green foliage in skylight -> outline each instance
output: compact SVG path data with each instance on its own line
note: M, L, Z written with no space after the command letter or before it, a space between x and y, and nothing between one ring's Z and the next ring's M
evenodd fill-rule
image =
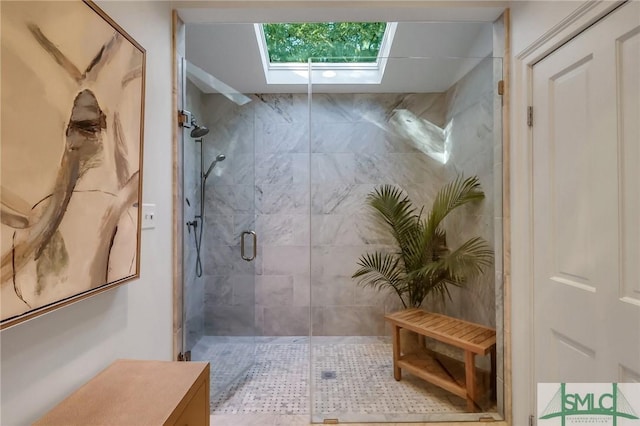
M270 63L306 63L309 58L314 58L314 62L330 62L335 63L358 62L376 62L386 26L384 22L367 23L347 22L326 22L324 23L293 23L263 24L264 31Z

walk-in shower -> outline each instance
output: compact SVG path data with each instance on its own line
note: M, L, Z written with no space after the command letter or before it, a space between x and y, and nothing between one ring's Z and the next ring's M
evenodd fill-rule
M237 75L210 58L225 57L210 40L243 40L252 35L253 25L196 24L186 32L187 54L195 62L250 96L251 102L242 105L220 92L203 90L194 79L187 82L186 105L211 130L199 147L185 141L185 191L197 201L205 185L206 227L202 241L201 279L194 279L195 252L192 241L185 245L185 330L192 359L211 363L211 413L220 424L273 423L271 416L297 416L290 424L314 422L461 421L502 417L502 395L499 387L497 399L479 402L481 413L467 412L466 400L408 373L398 382L393 378L393 351L385 314L402 308L393 297L375 289L359 287L351 277L361 256L371 250L398 250L369 215L366 195L382 184L398 185L417 205L430 208L439 189L456 175L478 176L487 198L480 204L450 217L448 237L454 247L469 234L493 242L498 264L501 238L501 179L500 98L495 89L501 79L501 61L491 57L492 23L445 25L399 23L395 42L460 36L467 41L454 52L464 56L472 42L484 48L472 57L438 57L384 58L386 77L381 83L344 86L314 84L327 70L327 64L310 64L306 74L311 76L310 86L276 85L251 86L261 79L232 80ZM465 288L455 288L444 314L501 330L501 263ZM189 219L200 210L197 202L183 208ZM498 385L503 384L502 353L498 348ZM477 368L488 372L490 360L478 357ZM460 355L439 347L432 348L455 360ZM423 305L424 309L438 312L439 307ZM252 228L259 234L259 242L253 239ZM353 71L353 64L341 68Z

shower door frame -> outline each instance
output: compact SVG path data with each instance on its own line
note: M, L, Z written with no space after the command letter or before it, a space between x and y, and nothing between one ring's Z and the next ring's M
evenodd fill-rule
M178 15L177 10L172 9L172 105L172 123L173 137L172 150L173 158L172 162L173 180L172 184L173 200L173 228L172 251L173 257L172 261L173 279L173 337L172 360L183 361L184 341L183 277L183 261L184 229L182 225L184 221L184 217L182 205L184 180L183 175L183 133L178 112L183 109L183 93L185 77L182 73L182 61L185 56L185 25Z
M512 424L513 416L511 331L512 327L511 304L511 209L510 180L511 176L510 161L511 157L510 124L511 103L510 98L511 72L510 68L511 50L510 10L506 7L502 16L503 34L503 79L500 89L503 101L502 116L503 154L502 182L503 228L503 271L504 287L503 294L504 330L503 334L504 356L504 421L494 421L493 424L505 426ZM183 268L182 249L184 241L182 202L183 197L182 160L181 144L182 132L177 114L181 107L179 95L179 81L181 77L178 66L178 58L185 55L185 24L179 16L177 9L172 9L172 45L171 49L172 61L172 115L173 137L172 143L173 167L172 191L173 195L173 257L172 261L173 277L173 342L172 359L177 360L182 350L183 344ZM434 3L427 0L417 0L412 5L416 7L428 9L434 7ZM268 0L261 5L265 9L282 7L281 2ZM397 7L393 0L380 0L375 7ZM212 1L204 7L215 8L225 8L225 2ZM335 6L334 2L327 1L313 2L316 7L320 4L330 7ZM249 9L254 6L251 2L237 6L238 8ZM485 422L471 421L464 424L481 426ZM305 9L305 6L293 5L289 7L293 7Z

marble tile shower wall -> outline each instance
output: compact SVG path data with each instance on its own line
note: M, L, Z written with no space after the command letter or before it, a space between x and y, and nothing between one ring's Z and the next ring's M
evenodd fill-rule
M187 351L194 346L204 333L204 292L203 279L197 277L195 272L196 256L196 249L193 238L193 230L190 234L185 227L183 254L184 253L184 313L186 322L185 327L186 336L185 337ZM184 178L184 196L190 203L183 202L185 222L192 221L199 212L200 206L199 178L200 168L200 157L199 144L194 142L194 139L188 136L189 130L184 130L183 162ZM196 116L200 124L204 123L203 111L204 109L202 92L189 81L187 81L186 94L186 109Z
M397 297L357 286L351 276L356 269L358 256L377 249L394 249L393 242L375 220L366 204L366 195L381 184L393 184L404 189L416 205L430 204L443 180L444 166L423 153L410 137L409 123L396 119L399 110L418 121L425 120L442 127L445 119L445 97L441 94L314 94L311 105L312 136L311 141L311 227L312 231L311 272L312 320L314 335L385 335L384 312L398 309Z
M256 137L256 191L257 229L261 237L259 246L262 257L262 274L256 278L256 322L258 330L264 335L309 335L309 302L310 286L309 263L310 225L308 101L306 95L286 95L259 95L255 97Z
M485 200L475 205L466 205L455 212L447 219L448 241L453 248L472 237L479 236L490 242L498 260L497 268L493 265L485 270L484 274L476 279L467 283L466 287L453 289L452 296L453 302L445 306L431 305L431 309L444 312L457 317L496 328L496 294L501 294L501 289L496 293L496 282L501 283L501 240L501 181L502 173L501 152L502 146L500 137L494 133L494 112L499 98L494 89L495 85L500 78L494 78L494 58L486 58L446 92L446 123L453 122L449 136L451 143L451 154L446 166L446 175L448 180L459 174L466 176L478 175L485 194Z
M380 231L365 203L365 196L377 186L386 183L401 186L416 204L430 206L437 191L456 172L480 174L486 194L491 197L493 157L488 167L472 165L474 156L487 153L480 146L490 141L488 150L492 152L492 105L476 99L486 97L483 89L478 93L472 73L445 94L314 94L311 103L311 130L307 94L279 94L255 95L251 103L240 108L219 95L204 95L205 122L212 129L205 144L205 164L222 152L228 158L216 166L206 189L207 225L204 247L204 333L208 335L308 335L310 326L314 335L385 335L384 312L399 308L394 297L358 287L351 278L360 254L379 248L393 248L390 238ZM423 153L410 138L410 124L397 119L398 111L442 127L453 117L455 124L452 136L460 140L461 148L455 147L450 162L445 166ZM486 221L483 204L452 225L492 239L493 224ZM258 258L251 263L240 260L239 233L246 229L256 229L259 237ZM469 309L475 293L460 295L463 299L455 309L459 312ZM490 311L477 314L462 313L466 318L492 323ZM478 292L484 298L494 283L489 279ZM472 147L475 151L463 154L463 145ZM493 210L485 212L492 218Z
M203 241L204 313L204 330L206 335L255 335L255 276L261 272L260 254L255 262L247 262L241 259L240 238L242 231L255 229L254 186L254 102L240 107L220 95L206 94L204 98L204 118L211 132L205 137L204 152L205 169L219 154L225 154L226 160L216 163L205 185L205 231Z

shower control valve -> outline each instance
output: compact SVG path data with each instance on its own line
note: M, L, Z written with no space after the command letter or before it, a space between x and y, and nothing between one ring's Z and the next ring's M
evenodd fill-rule
M191 227L193 227L195 232L196 228L197 230L198 222L195 220L191 221L189 221L186 223L188 230L189 234L191 231Z

